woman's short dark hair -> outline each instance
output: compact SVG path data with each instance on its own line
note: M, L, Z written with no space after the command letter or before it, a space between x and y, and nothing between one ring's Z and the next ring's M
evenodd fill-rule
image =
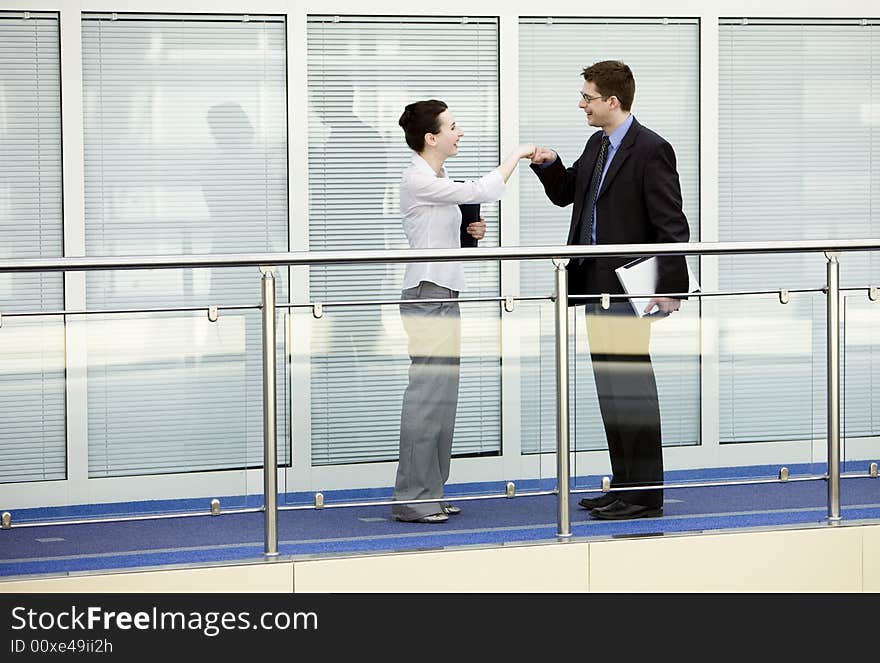
M440 132L441 128L439 117L449 106L442 101L432 99L430 100L418 101L407 105L399 120L399 125L404 129L407 145L416 152L422 152L425 147L425 134L429 133L436 134Z

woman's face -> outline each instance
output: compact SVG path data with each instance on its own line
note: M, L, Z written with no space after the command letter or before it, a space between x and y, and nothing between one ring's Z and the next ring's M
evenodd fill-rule
M445 109L438 117L440 128L439 133L430 135L435 139L433 147L442 155L444 159L456 155L458 151L458 147L459 139L464 135L464 131L460 128L455 118L449 109Z

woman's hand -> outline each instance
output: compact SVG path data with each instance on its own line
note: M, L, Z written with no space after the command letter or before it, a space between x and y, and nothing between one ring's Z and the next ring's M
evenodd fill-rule
M470 223L466 229L469 235L470 235L477 240L480 240L484 238L486 230L486 224L483 216L481 214L479 221Z
M533 144L521 144L518 148L520 158L527 158L531 159L535 156L536 146Z
M542 164L554 161L557 156L553 150L545 147L536 147L535 152L530 156L532 164Z
M534 158L535 150L535 144L521 144L512 150L500 165L498 169L501 174L505 184L512 173L517 167L521 159L530 159Z

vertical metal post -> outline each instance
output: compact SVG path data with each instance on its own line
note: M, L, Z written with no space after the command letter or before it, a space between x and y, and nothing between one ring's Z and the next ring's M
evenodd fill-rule
M827 458L828 492L828 523L839 524L840 518L840 350L839 339L840 317L839 266L838 252L826 252L827 264L827 289L826 293L827 313Z
M571 537L569 503L569 425L568 372L568 280L566 267L569 259L553 259L556 279L555 304L556 379L557 415L557 479L558 501L558 537Z
M276 365L275 352L276 348L275 303L275 267L261 267L262 279L262 319L263 385L264 491L264 516L265 556L278 556L277 533L277 469L276 446Z

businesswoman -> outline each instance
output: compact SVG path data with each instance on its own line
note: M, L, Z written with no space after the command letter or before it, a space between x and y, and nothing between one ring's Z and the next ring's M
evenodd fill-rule
M408 263L405 272L400 310L408 341L408 350L411 360L408 385L403 396L399 448L399 461L393 497L394 501L427 500L416 504L392 504L392 515L396 520L424 523L440 523L461 512L459 508L443 501L443 488L449 474L458 396L460 356L460 313L457 301L419 301L422 300L455 300L464 286L464 271L461 262ZM408 104L399 120L408 145L415 153L409 166L403 173L400 186L400 205L405 233L412 248L435 249L460 247L461 204L490 202L502 198L507 180L521 159L534 155L534 145L521 145L512 151L501 164L476 181L456 182L449 178L444 165L447 159L456 155L464 132L445 103L437 100L424 100ZM482 218L468 226L468 234L480 240L486 232Z

